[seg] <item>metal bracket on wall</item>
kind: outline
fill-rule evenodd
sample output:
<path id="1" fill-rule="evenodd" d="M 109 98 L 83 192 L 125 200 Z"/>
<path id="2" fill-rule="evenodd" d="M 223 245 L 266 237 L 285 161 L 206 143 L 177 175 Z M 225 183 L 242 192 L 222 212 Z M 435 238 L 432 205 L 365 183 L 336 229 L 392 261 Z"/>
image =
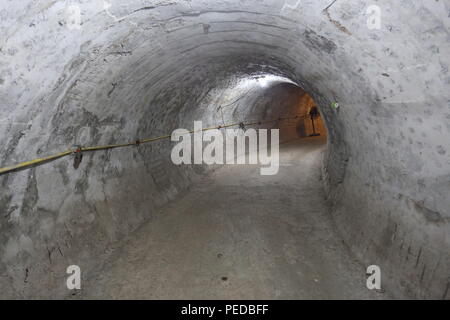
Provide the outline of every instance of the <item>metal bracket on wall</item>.
<path id="1" fill-rule="evenodd" d="M 82 161 L 83 156 L 82 151 L 82 150 L 81 146 L 77 146 L 77 148 L 74 152 L 74 161 L 73 165 L 75 169 L 79 169 L 78 168 Z"/>

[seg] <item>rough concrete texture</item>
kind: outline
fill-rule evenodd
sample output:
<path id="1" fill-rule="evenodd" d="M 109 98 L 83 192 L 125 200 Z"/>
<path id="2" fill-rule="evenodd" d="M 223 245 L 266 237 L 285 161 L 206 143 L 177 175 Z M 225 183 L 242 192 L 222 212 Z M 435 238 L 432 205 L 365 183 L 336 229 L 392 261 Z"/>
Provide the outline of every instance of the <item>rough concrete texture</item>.
<path id="1" fill-rule="evenodd" d="M 273 106 L 264 109 L 241 105 L 233 101 L 243 95 L 256 101 L 261 91 L 248 92 L 244 89 L 265 87 L 253 78 L 264 74 L 281 77 L 298 85 L 313 96 L 325 120 L 328 131 L 328 146 L 323 168 L 325 188 L 338 231 L 362 264 L 379 264 L 383 272 L 383 285 L 392 296 L 450 299 L 450 211 L 450 94 L 449 1 L 336 1 L 326 0 L 284 1 L 275 0 L 221 1 L 144 1 L 140 0 L 118 1 L 91 1 L 23 1 L 1 0 L 0 8 L 0 167 L 82 145 L 107 144 L 166 134 L 179 127 L 192 128 L 192 120 L 202 120 L 207 124 L 246 118 L 263 119 L 284 109 Z M 168 157 L 171 145 L 168 141 L 143 147 L 94 153 L 85 156 L 78 171 L 74 169 L 70 158 L 0 177 L 0 277 L 1 297 L 51 297 L 64 292 L 65 270 L 68 264 L 78 264 L 88 273 L 98 262 L 96 258 L 114 243 L 153 217 L 161 206 L 174 199 L 207 171 L 204 167 L 173 166 Z M 367 7 L 378 4 L 382 10 L 380 31 L 367 28 Z M 80 8 L 81 23 L 77 29 L 67 16 L 73 16 L 72 4 Z M 329 107 L 334 100 L 340 103 L 338 111 Z M 221 105 L 229 105 L 224 115 L 217 109 Z"/>

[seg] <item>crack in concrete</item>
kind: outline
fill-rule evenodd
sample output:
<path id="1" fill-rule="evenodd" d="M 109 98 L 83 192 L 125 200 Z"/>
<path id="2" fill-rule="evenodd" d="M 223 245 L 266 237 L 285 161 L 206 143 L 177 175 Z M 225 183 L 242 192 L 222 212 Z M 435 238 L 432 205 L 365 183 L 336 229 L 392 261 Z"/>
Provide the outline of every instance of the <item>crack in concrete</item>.
<path id="1" fill-rule="evenodd" d="M 338 1 L 336 0 L 335 0 L 323 10 L 323 13 L 326 14 L 327 17 L 330 22 L 334 25 L 341 31 L 349 35 L 352 35 L 352 33 L 338 21 L 332 18 L 329 12 L 329 8 L 330 8 Z"/>

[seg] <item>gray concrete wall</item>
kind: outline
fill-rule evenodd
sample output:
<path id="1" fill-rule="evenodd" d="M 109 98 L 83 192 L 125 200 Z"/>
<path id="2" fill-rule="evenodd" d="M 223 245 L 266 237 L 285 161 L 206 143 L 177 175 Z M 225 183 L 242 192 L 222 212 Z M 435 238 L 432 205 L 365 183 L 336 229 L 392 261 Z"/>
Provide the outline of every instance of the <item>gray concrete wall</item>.
<path id="1" fill-rule="evenodd" d="M 320 108 L 329 133 L 329 147 L 324 162 L 325 181 L 337 226 L 356 255 L 366 264 L 378 264 L 382 267 L 385 288 L 393 292 L 419 298 L 449 298 L 450 145 L 449 6 L 448 1 L 376 1 L 381 9 L 381 30 L 370 30 L 367 25 L 369 1 L 329 1 L 145 1 L 139 0 L 113 1 L 106 11 L 102 1 L 24 1 L 0 2 L 0 167 L 65 150 L 78 144 L 89 145 L 105 144 L 164 134 L 178 127 L 191 128 L 193 119 L 213 123 L 218 119 L 217 106 L 230 103 L 231 88 L 239 91 L 239 83 L 249 75 L 268 74 L 282 76 L 296 83 L 312 95 Z M 63 289 L 66 265 L 73 262 L 88 270 L 109 243 L 125 236 L 146 220 L 162 205 L 187 188 L 203 170 L 190 167 L 173 167 L 168 158 L 170 143 L 162 142 L 143 147 L 87 154 L 79 169 L 75 171 L 69 158 L 29 170 L 0 177 L 0 285 L 3 297 L 50 296 Z M 79 6 L 81 15 L 79 28 L 72 28 L 67 13 L 68 5 Z M 338 101 L 341 107 L 334 111 L 329 104 Z M 242 114 L 263 117 L 251 109 Z M 236 106 L 234 117 L 243 113 Z"/>

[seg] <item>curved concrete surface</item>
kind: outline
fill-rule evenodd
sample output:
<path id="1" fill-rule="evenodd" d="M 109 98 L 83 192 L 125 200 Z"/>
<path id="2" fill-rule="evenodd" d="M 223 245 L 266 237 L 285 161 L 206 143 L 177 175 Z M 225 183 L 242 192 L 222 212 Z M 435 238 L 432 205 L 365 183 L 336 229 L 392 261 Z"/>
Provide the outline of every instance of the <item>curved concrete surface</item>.
<path id="1" fill-rule="evenodd" d="M 450 176 L 449 5 L 447 1 L 376 1 L 382 13 L 380 29 L 368 28 L 371 1 L 318 0 L 310 1 L 249 0 L 245 1 L 168 0 L 152 1 L 75 1 L 26 0 L 0 2 L 0 167 L 76 147 L 116 143 L 169 133 L 176 128 L 191 128 L 195 119 L 210 125 L 253 119 L 262 120 L 294 112 L 292 84 L 297 85 L 314 97 L 326 123 L 328 138 L 322 173 L 326 195 L 337 231 L 362 265 L 379 264 L 383 275 L 383 288 L 394 297 L 449 299 L 450 266 L 450 196 Z M 161 208 L 209 173 L 209 167 L 172 165 L 169 157 L 171 145 L 168 141 L 145 146 L 86 154 L 79 168 L 75 171 L 70 157 L 31 169 L 0 176 L 0 276 L 1 297 L 61 297 L 65 295 L 65 269 L 70 264 L 78 264 L 86 276 L 98 266 L 101 254 L 147 221 L 151 222 Z M 284 93 L 285 98 L 278 103 L 274 95 Z M 337 110 L 329 107 L 334 101 L 340 104 Z"/>

